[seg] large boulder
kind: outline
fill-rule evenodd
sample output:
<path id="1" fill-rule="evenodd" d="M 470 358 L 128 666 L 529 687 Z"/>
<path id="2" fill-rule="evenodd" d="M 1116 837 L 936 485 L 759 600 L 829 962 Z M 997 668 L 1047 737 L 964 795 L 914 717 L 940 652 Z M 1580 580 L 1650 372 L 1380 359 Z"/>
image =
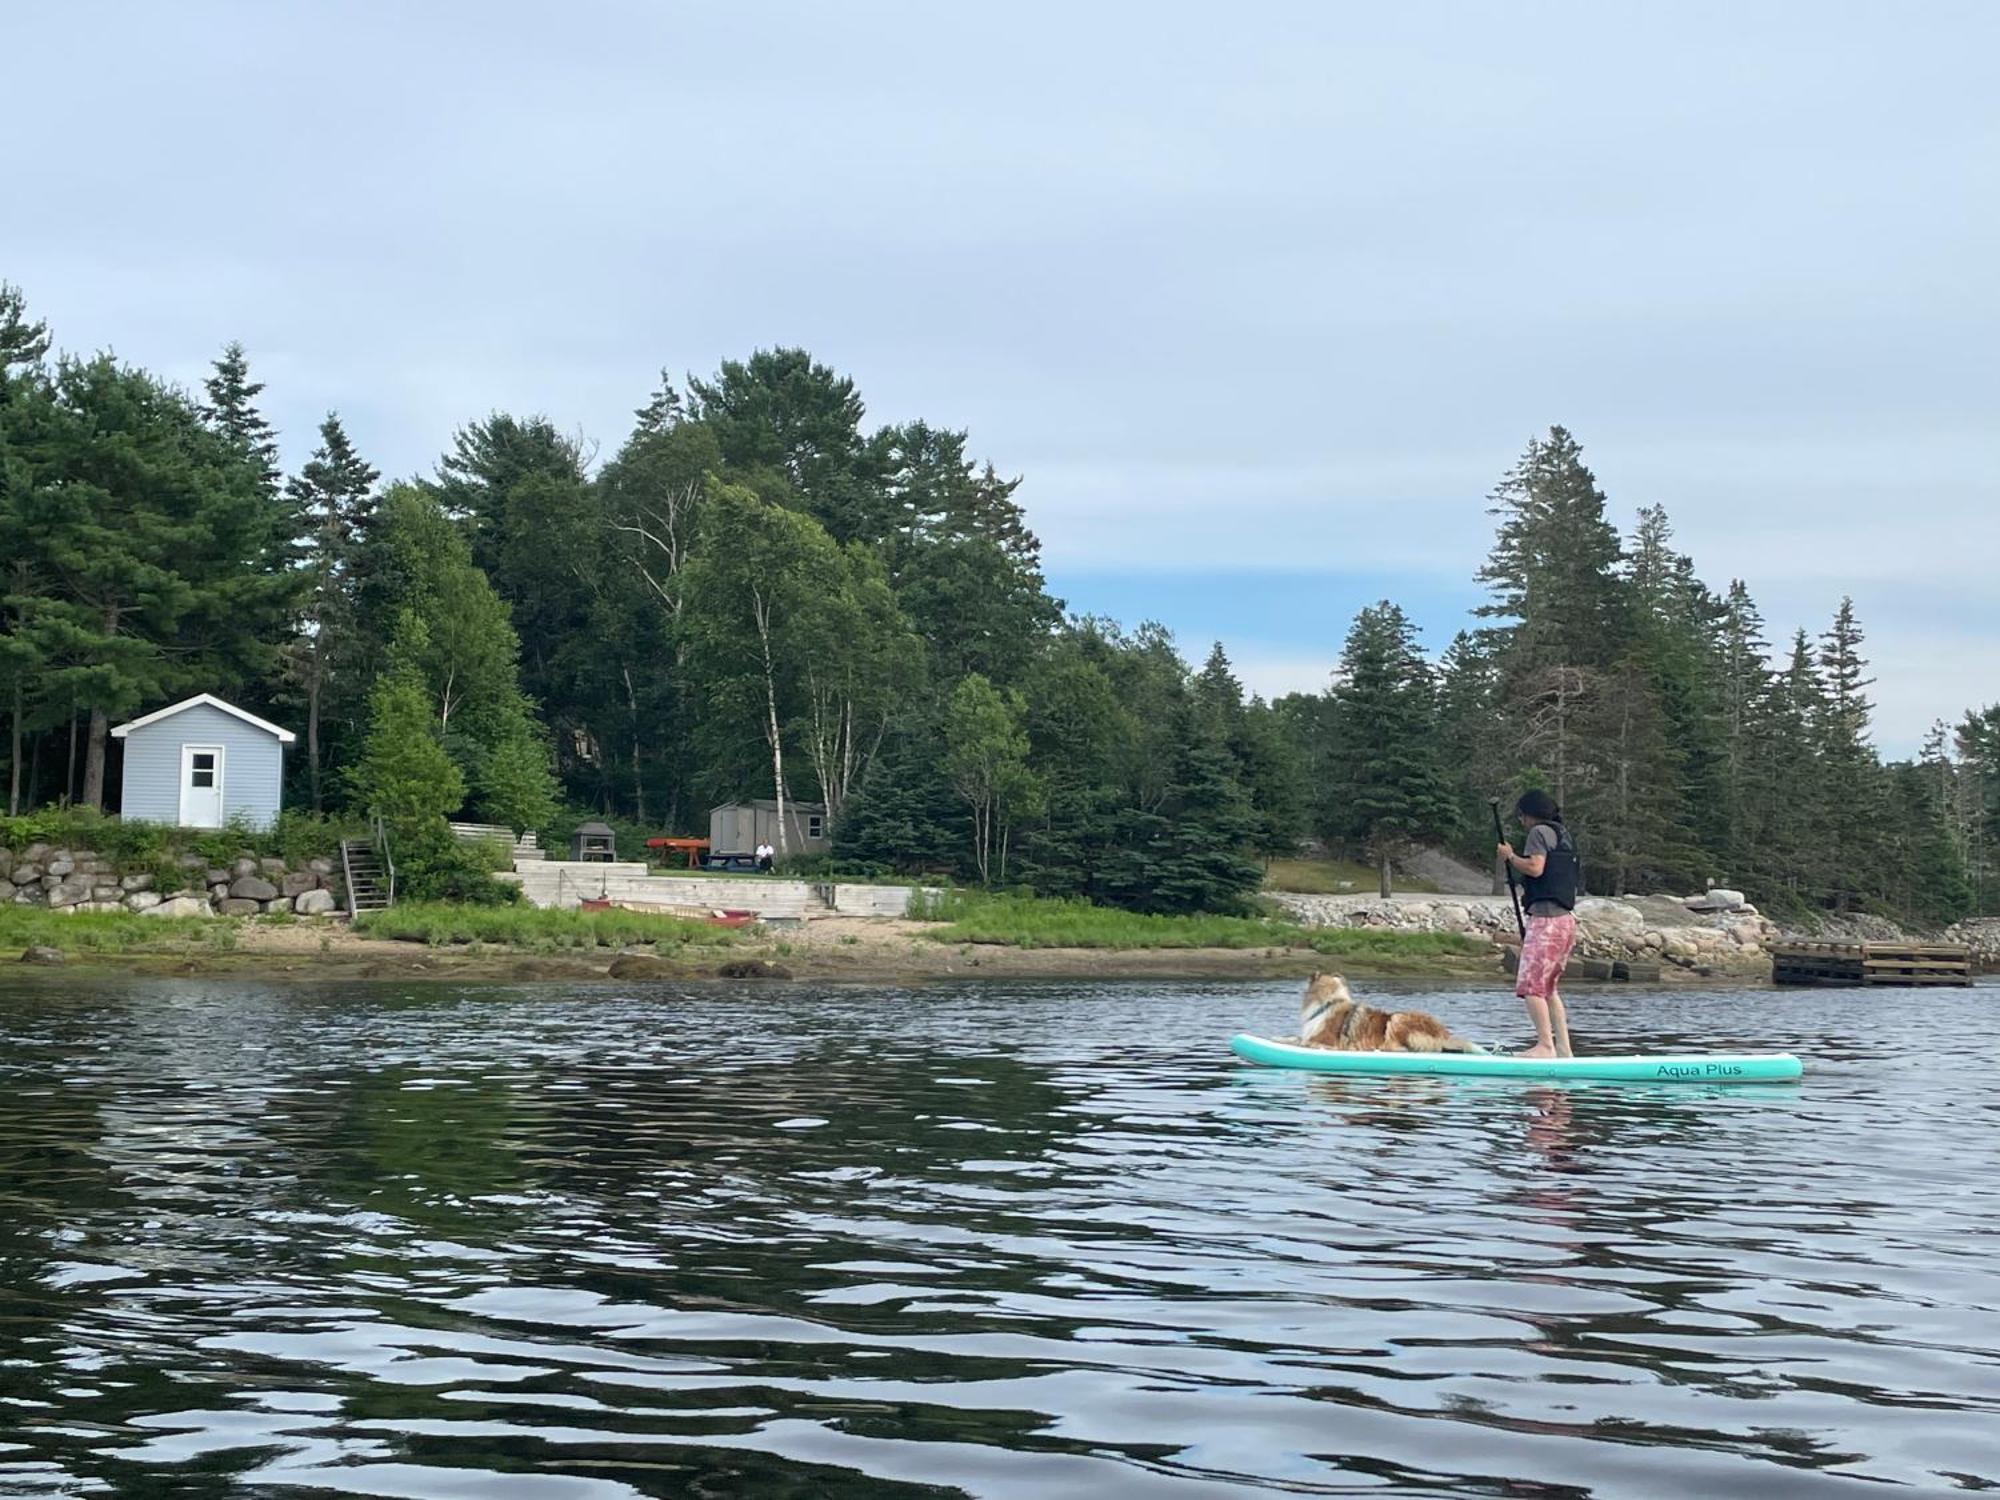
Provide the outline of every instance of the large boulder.
<path id="1" fill-rule="evenodd" d="M 67 851 L 59 851 L 52 854 L 44 863 L 45 873 L 59 877 L 67 877 L 76 870 L 76 861 Z"/>
<path id="2" fill-rule="evenodd" d="M 296 897 L 294 905 L 297 914 L 310 916 L 330 914 L 336 909 L 336 902 L 332 892 L 322 889 L 314 889 L 302 893 Z"/>
<path id="3" fill-rule="evenodd" d="M 294 909 L 293 900 L 287 897 L 281 896 L 273 899 L 259 903 L 263 914 L 279 914 L 292 913 Z"/>
<path id="4" fill-rule="evenodd" d="M 0 876 L 0 905 L 11 903 L 15 896 L 17 888 L 10 880 Z"/>
<path id="5" fill-rule="evenodd" d="M 230 893 L 229 884 L 226 880 L 221 882 L 211 882 L 208 886 L 208 892 L 212 901 L 219 901 L 228 898 Z"/>
<path id="6" fill-rule="evenodd" d="M 20 851 L 20 858 L 30 863 L 41 863 L 52 851 L 51 846 L 44 841 L 32 842 Z"/>
<path id="7" fill-rule="evenodd" d="M 228 868 L 217 866 L 211 866 L 205 872 L 204 883 L 211 887 L 219 885 L 226 887 L 234 877 L 234 872 Z"/>
<path id="8" fill-rule="evenodd" d="M 124 876 L 117 882 L 120 888 L 126 892 L 149 891 L 155 887 L 155 877 L 149 873 L 137 873 Z"/>
<path id="9" fill-rule="evenodd" d="M 15 884 L 23 886 L 38 883 L 45 873 L 44 867 L 32 859 L 26 859 L 16 864 L 10 877 Z"/>
<path id="10" fill-rule="evenodd" d="M 124 892 L 120 886 L 114 883 L 105 883 L 101 877 L 92 877 L 96 881 L 91 890 L 91 899 L 96 902 L 116 902 L 122 899 Z"/>
<path id="11" fill-rule="evenodd" d="M 210 915 L 210 908 L 207 902 L 193 896 L 179 895 L 165 900 L 156 905 L 143 909 L 142 914 L 147 916 L 170 918 L 205 917 Z"/>
<path id="12" fill-rule="evenodd" d="M 316 889 L 319 883 L 319 877 L 310 871 L 289 873 L 284 876 L 281 883 L 281 894 L 286 897 L 294 898 Z"/>
<path id="13" fill-rule="evenodd" d="M 307 868 L 314 873 L 322 877 L 330 876 L 335 868 L 332 860 L 324 857 L 316 857 L 308 861 Z"/>
<path id="14" fill-rule="evenodd" d="M 234 899 L 258 902 L 267 902 L 280 896 L 279 888 L 255 874 L 241 874 L 229 886 L 229 896 Z"/>
<path id="15" fill-rule="evenodd" d="M 1584 898 L 1578 902 L 1575 913 L 1578 924 L 1586 933 L 1601 937 L 1636 938 L 1645 929 L 1644 917 L 1637 909 L 1623 901 L 1603 898 Z"/>
<path id="16" fill-rule="evenodd" d="M 64 879 L 48 891 L 47 904 L 53 909 L 69 909 L 90 898 L 90 890 L 88 886 Z"/>
<path id="17" fill-rule="evenodd" d="M 245 855 L 235 860 L 231 869 L 231 878 L 252 877 L 260 874 L 260 867 L 258 861 L 253 857 Z"/>
<path id="18" fill-rule="evenodd" d="M 60 966 L 66 962 L 66 956 L 61 949 L 43 945 L 31 945 L 23 951 L 20 962 L 32 965 L 47 966 Z"/>
<path id="19" fill-rule="evenodd" d="M 1698 912 L 1717 912 L 1738 910 L 1746 904 L 1746 898 L 1742 892 L 1724 888 L 1711 888 L 1702 895 L 1688 898 L 1684 903 L 1688 909 Z"/>
<path id="20" fill-rule="evenodd" d="M 259 870 L 268 877 L 277 878 L 283 877 L 288 870 L 284 860 L 272 857 L 267 857 L 258 861 Z"/>
<path id="21" fill-rule="evenodd" d="M 258 915 L 262 909 L 259 900 L 231 896 L 222 899 L 216 903 L 216 909 L 220 915 L 231 917 L 242 917 Z"/>
<path id="22" fill-rule="evenodd" d="M 148 890 L 134 890 L 125 895 L 123 903 L 129 910 L 142 911 L 161 904 L 163 899 L 155 892 Z"/>

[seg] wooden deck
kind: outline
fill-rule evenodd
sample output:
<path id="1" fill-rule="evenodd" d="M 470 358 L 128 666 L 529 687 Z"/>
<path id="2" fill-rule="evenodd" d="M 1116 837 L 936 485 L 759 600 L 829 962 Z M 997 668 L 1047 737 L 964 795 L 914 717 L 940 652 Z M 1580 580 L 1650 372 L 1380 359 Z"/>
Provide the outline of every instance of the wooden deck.
<path id="1" fill-rule="evenodd" d="M 1852 987 L 1877 986 L 1972 985 L 1975 971 L 1970 948 L 1964 945 L 1825 941 L 1791 941 L 1772 947 L 1773 983 L 1784 984 Z"/>

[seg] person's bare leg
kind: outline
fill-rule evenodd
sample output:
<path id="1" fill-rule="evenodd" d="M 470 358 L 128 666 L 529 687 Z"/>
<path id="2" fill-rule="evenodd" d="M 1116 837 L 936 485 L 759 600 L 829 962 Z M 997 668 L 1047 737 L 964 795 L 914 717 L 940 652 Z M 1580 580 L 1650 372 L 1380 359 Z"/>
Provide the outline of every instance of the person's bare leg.
<path id="1" fill-rule="evenodd" d="M 1516 1055 L 1527 1059 L 1552 1058 L 1558 1055 L 1552 1036 L 1550 1006 L 1548 1000 L 1539 996 L 1524 996 L 1523 1001 L 1536 1032 L 1536 1041 L 1531 1047 Z"/>
<path id="2" fill-rule="evenodd" d="M 1553 993 L 1546 999 L 1551 1021 L 1551 1029 L 1555 1047 L 1555 1055 L 1565 1058 L 1574 1057 L 1568 1029 L 1565 1004 L 1558 993 Z"/>

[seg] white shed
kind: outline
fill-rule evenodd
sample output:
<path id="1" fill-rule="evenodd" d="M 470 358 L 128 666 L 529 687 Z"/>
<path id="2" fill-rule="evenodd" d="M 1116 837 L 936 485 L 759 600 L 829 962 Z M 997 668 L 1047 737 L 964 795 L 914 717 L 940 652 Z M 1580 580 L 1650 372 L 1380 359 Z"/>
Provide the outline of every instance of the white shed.
<path id="1" fill-rule="evenodd" d="M 281 806 L 284 748 L 294 742 L 295 734 L 204 693 L 112 728 L 111 734 L 125 743 L 120 809 L 122 818 L 217 829 L 234 820 L 266 828 L 276 820 Z"/>

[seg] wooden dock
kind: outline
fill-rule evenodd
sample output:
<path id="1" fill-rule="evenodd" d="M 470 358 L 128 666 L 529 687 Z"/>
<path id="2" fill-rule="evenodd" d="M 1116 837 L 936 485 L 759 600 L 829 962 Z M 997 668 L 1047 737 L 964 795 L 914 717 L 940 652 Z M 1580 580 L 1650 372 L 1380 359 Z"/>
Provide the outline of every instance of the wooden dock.
<path id="1" fill-rule="evenodd" d="M 1970 948 L 1964 945 L 1827 941 L 1788 941 L 1771 948 L 1774 984 L 1852 987 L 1873 986 L 1970 986 L 1975 972 Z"/>

